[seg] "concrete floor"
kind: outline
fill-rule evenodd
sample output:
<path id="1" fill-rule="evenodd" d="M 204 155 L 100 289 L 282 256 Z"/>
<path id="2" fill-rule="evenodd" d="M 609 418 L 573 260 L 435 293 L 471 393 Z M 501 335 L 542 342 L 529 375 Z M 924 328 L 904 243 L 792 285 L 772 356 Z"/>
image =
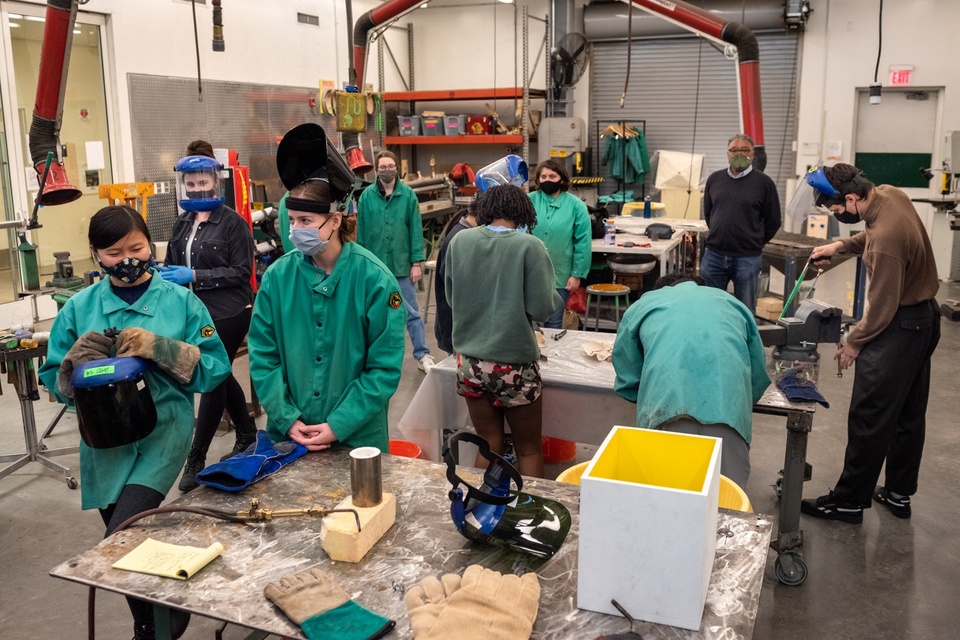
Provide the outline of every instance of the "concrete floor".
<path id="1" fill-rule="evenodd" d="M 960 586 L 960 554 L 956 542 L 960 525 L 956 486 L 960 473 L 960 433 L 956 428 L 960 406 L 955 383 L 960 376 L 960 323 L 944 321 L 942 338 L 933 362 L 933 385 L 927 417 L 927 441 L 919 491 L 913 500 L 913 519 L 899 521 L 883 508 L 866 510 L 862 526 L 802 518 L 809 577 L 801 587 L 781 586 L 774 574 L 774 553 L 769 553 L 754 638 L 805 639 L 813 637 L 859 639 L 941 638 L 949 635 Z M 86 636 L 86 588 L 47 576 L 48 569 L 98 543 L 104 530 L 97 512 L 79 510 L 79 491 L 71 491 L 57 475 L 34 462 L 0 481 L 0 639 L 70 640 Z M 820 388 L 832 407 L 816 412 L 807 455 L 814 468 L 813 480 L 805 486 L 805 497 L 819 496 L 832 487 L 839 475 L 846 438 L 846 415 L 853 379 L 852 372 L 838 380 L 828 369 L 820 378 Z M 774 515 L 778 509 L 773 487 L 783 463 L 785 432 L 783 419 L 754 415 L 751 478 L 746 488 L 756 511 Z M 130 638 L 130 617 L 121 598 L 100 590 L 97 600 L 97 626 L 100 638 Z M 23 450 L 19 406 L 10 384 L 5 384 L 0 400 L 0 454 Z M 840 267 L 822 277 L 815 297 L 849 311 L 852 297 L 852 268 Z M 400 437 L 395 426 L 423 378 L 407 349 L 401 383 L 390 407 L 391 437 Z M 68 414 L 47 443 L 50 448 L 77 443 L 76 417 Z M 218 625 L 211 620 L 195 619 L 184 638 L 212 638 Z M 46 426 L 58 407 L 43 400 L 35 404 L 38 424 Z M 215 460 L 232 446 L 232 435 L 215 438 L 210 457 Z M 938 299 L 960 298 L 960 283 L 943 283 Z M 247 367 L 244 357 L 235 364 L 238 377 L 246 387 Z M 577 461 L 587 460 L 595 448 L 580 446 Z M 77 471 L 77 455 L 56 458 Z M 230 627 L 224 637 L 231 639 L 244 637 L 241 628 Z M 568 465 L 549 465 L 550 476 Z M 823 356 L 832 356 L 832 347 L 823 345 Z M 180 496 L 174 487 L 167 499 Z M 432 326 L 427 337 L 433 345 Z"/>

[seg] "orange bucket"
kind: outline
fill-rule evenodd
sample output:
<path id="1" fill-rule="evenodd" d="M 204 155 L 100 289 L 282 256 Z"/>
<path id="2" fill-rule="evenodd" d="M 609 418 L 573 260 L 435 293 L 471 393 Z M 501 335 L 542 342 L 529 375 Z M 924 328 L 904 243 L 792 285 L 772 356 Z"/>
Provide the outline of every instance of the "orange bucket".
<path id="1" fill-rule="evenodd" d="M 544 463 L 559 463 L 573 461 L 576 457 L 576 442 L 550 437 L 541 437 L 542 447 Z"/>
<path id="2" fill-rule="evenodd" d="M 403 440 L 389 440 L 389 454 L 396 456 L 414 458 L 422 458 L 422 449 L 415 443 Z"/>

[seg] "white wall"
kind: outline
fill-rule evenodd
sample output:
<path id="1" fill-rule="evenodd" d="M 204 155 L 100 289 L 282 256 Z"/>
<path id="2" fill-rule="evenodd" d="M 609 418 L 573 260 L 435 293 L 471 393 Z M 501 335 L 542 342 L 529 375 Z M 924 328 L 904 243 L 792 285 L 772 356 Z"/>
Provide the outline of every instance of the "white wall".
<path id="1" fill-rule="evenodd" d="M 825 162 L 825 146 L 833 140 L 843 144 L 842 162 L 853 163 L 858 88 L 866 88 L 873 80 L 877 57 L 879 0 L 814 0 L 814 9 L 804 35 L 801 65 L 797 145 L 797 174 L 801 176 L 807 166 Z M 954 0 L 912 0 L 908 2 L 884 2 L 882 49 L 878 80 L 886 86 L 890 66 L 914 65 L 912 86 L 939 90 L 940 102 L 938 133 L 960 129 L 960 102 L 956 88 L 960 83 L 960 68 L 947 43 L 955 42 L 960 18 L 960 4 Z M 917 204 L 917 209 L 931 235 L 941 276 L 948 278 L 951 264 L 957 262 L 955 235 L 945 225 L 944 214 L 934 214 L 931 205 Z M 938 135 L 933 152 L 932 167 L 940 167 L 943 159 L 942 135 Z M 932 186 L 927 192 L 909 190 L 912 196 L 937 197 L 937 187 Z M 939 175 L 933 184 L 939 185 Z"/>

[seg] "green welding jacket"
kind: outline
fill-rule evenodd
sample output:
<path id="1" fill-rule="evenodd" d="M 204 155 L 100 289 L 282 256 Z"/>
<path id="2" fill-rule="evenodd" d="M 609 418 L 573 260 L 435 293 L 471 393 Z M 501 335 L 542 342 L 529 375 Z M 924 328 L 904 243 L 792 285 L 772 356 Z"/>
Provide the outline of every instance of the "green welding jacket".
<path id="1" fill-rule="evenodd" d="M 201 358 L 188 385 L 181 385 L 155 366 L 151 366 L 145 378 L 157 411 L 157 425 L 150 435 L 134 443 L 109 449 L 94 449 L 80 442 L 81 505 L 83 509 L 104 508 L 116 502 L 126 484 L 139 484 L 167 494 L 183 467 L 193 438 L 194 416 L 194 394 L 211 390 L 229 376 L 232 367 L 205 305 L 187 288 L 163 281 L 153 269 L 153 276 L 148 288 L 138 300 L 129 305 L 114 294 L 109 281 L 104 280 L 81 291 L 69 299 L 57 316 L 51 329 L 46 360 L 38 373 L 43 383 L 63 404 L 73 402 L 59 394 L 57 380 L 62 359 L 80 336 L 90 331 L 101 332 L 108 328 L 140 327 L 159 335 L 198 346 Z"/>
<path id="2" fill-rule="evenodd" d="M 568 192 L 560 192 L 555 198 L 537 190 L 529 194 L 537 214 L 537 223 L 531 234 L 543 242 L 553 263 L 557 288 L 565 288 L 570 276 L 582 279 L 586 278 L 590 270 L 592 259 L 592 242 L 590 217 L 585 203 Z"/>
<path id="3" fill-rule="evenodd" d="M 690 282 L 686 282 L 645 293 L 625 313 L 615 339 L 612 357 L 616 373 L 615 390 L 622 397 L 637 404 L 636 426 L 653 429 L 677 416 L 689 416 L 703 424 L 726 424 L 737 430 L 749 445 L 752 434 L 752 406 L 759 400 L 770 383 L 765 364 L 765 355 L 753 314 L 738 300 L 724 291 Z"/>
<path id="4" fill-rule="evenodd" d="M 295 247 L 289 237 L 290 230 L 289 213 L 285 202 L 290 192 L 286 192 L 281 198 L 278 204 L 278 211 L 277 226 L 284 252 L 285 254 L 294 251 Z"/>
<path id="5" fill-rule="evenodd" d="M 404 325 L 406 316 L 396 279 L 374 255 L 354 242 L 345 244 L 332 272 L 328 276 L 297 250 L 281 257 L 264 273 L 254 306 L 248 338 L 251 377 L 258 396 L 267 413 L 267 431 L 275 441 L 284 440 L 292 424 L 299 419 L 307 425 L 329 423 L 339 442 L 347 447 L 372 446 L 388 451 L 388 403 L 399 383 L 404 352 Z"/>
<path id="6" fill-rule="evenodd" d="M 398 179 L 394 191 L 388 196 L 384 195 L 379 179 L 360 194 L 358 202 L 357 227 L 357 242 L 372 253 L 383 262 L 395 277 L 409 277 L 412 264 L 425 260 L 425 255 L 422 222 L 417 196 L 411 188 Z"/>

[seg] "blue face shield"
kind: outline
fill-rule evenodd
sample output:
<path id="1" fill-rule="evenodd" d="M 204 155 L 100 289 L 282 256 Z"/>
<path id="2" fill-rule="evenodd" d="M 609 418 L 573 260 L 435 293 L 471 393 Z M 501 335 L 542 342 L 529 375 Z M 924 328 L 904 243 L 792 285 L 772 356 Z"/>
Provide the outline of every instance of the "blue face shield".
<path id="1" fill-rule="evenodd" d="M 221 174 L 223 167 L 219 162 L 206 156 L 187 156 L 179 161 L 174 168 L 177 173 L 177 191 L 178 203 L 183 210 L 193 212 L 212 211 L 225 203 L 224 184 Z"/>
<path id="2" fill-rule="evenodd" d="M 482 193 L 492 187 L 505 184 L 512 184 L 516 186 L 522 186 L 528 179 L 528 168 L 526 163 L 521 157 L 514 155 L 508 155 L 476 171 L 475 184 Z"/>

